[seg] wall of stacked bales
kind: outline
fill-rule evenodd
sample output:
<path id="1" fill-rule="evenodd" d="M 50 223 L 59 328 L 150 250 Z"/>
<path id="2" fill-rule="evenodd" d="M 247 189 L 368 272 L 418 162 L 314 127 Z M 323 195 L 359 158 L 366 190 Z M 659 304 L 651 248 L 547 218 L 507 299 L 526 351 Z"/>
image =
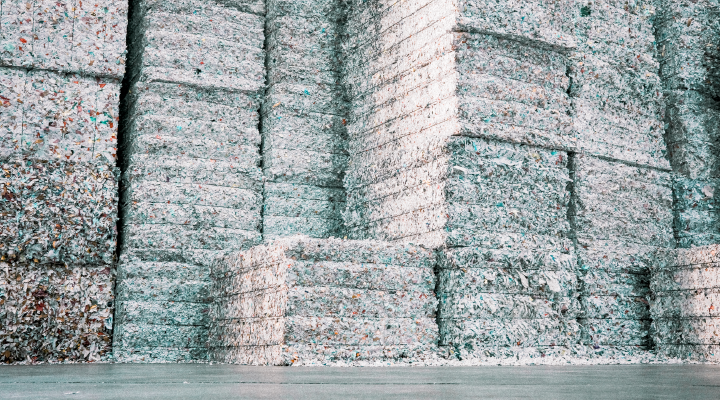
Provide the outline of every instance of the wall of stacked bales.
<path id="1" fill-rule="evenodd" d="M 62 1 L 4 1 L 1 6 L 0 43 L 0 362 L 93 361 L 104 359 L 110 354 L 113 322 L 115 261 L 118 203 L 116 155 L 119 112 L 120 81 L 125 71 L 125 41 L 127 22 L 127 3 L 106 1 L 92 2 Z"/>
<path id="2" fill-rule="evenodd" d="M 436 1 L 403 2 L 349 2 L 345 66 L 346 93 L 351 102 L 348 129 L 350 161 L 345 181 L 348 199 L 345 218 L 349 236 L 420 244 L 440 250 L 438 280 L 440 342 L 452 357 L 505 357 L 513 354 L 539 358 L 549 352 L 566 353 L 579 338 L 576 266 L 568 219 L 570 169 L 568 152 L 575 144 L 568 91 L 568 52 L 573 48 L 572 19 L 559 17 L 572 14 L 571 3 L 499 5 L 494 2 Z"/>
<path id="3" fill-rule="evenodd" d="M 342 96 L 339 78 L 340 62 L 337 51 L 344 16 L 338 0 L 306 0 L 302 1 L 270 0 L 267 4 L 266 40 L 268 83 L 262 110 L 263 166 L 266 182 L 264 187 L 263 236 L 266 240 L 296 234 L 303 234 L 319 238 L 342 236 L 341 212 L 346 204 L 342 180 L 347 165 L 345 117 L 346 106 Z"/>
<path id="4" fill-rule="evenodd" d="M 716 192 L 720 175 L 718 167 L 718 140 L 720 136 L 720 52 L 720 4 L 716 1 L 673 1 L 659 0 L 655 24 L 660 70 L 667 107 L 665 118 L 665 133 L 671 163 L 676 176 L 673 183 L 675 204 L 674 210 L 675 222 L 674 228 L 679 247 L 685 248 L 719 243 L 720 237 L 720 224 Z"/>
<path id="5" fill-rule="evenodd" d="M 213 258 L 225 251 L 247 249 L 261 241 L 262 178 L 260 149 L 259 112 L 265 80 L 264 51 L 265 1 L 216 2 L 147 0 L 134 2 L 131 11 L 129 45 L 129 70 L 125 78 L 124 117 L 122 133 L 121 238 L 118 274 L 116 326 L 114 348 L 117 360 L 138 362 L 203 360 L 207 358 L 206 344 L 209 303 L 209 265 Z"/>

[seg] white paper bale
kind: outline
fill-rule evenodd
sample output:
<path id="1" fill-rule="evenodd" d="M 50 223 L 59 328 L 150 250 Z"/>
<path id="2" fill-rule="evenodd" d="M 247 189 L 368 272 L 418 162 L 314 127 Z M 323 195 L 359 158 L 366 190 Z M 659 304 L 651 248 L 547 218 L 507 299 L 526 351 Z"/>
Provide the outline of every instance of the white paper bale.
<path id="1" fill-rule="evenodd" d="M 210 357 L 219 361 L 250 364 L 286 365 L 295 362 L 303 364 L 327 359 L 326 349 L 335 347 L 344 355 L 335 362 L 355 362 L 360 355 L 349 356 L 367 346 L 423 348 L 420 354 L 431 353 L 437 344 L 438 333 L 435 318 L 437 301 L 434 294 L 435 279 L 432 270 L 434 263 L 434 253 L 418 247 L 392 245 L 388 243 L 368 241 L 364 242 L 297 237 L 279 239 L 266 246 L 259 246 L 245 252 L 233 254 L 217 262 L 213 268 L 215 300 L 210 314 L 213 321 L 210 330 Z M 396 359 L 397 355 L 373 352 L 372 361 Z M 270 354 L 258 352 L 258 346 L 277 346 Z M 298 353 L 294 361 L 289 361 L 283 353 Z M 313 346 L 325 344 L 325 351 Z M 412 357 L 406 361 L 418 361 Z"/>
<path id="2" fill-rule="evenodd" d="M 115 305 L 113 291 L 115 272 L 111 265 L 99 263 L 93 266 L 66 264 L 39 265 L 30 263 L 12 263 L 0 262 L 0 318 L 3 322 L 0 332 L 0 360 L 5 363 L 22 362 L 29 359 L 39 362 L 74 362 L 107 360 L 112 350 L 113 313 Z"/>

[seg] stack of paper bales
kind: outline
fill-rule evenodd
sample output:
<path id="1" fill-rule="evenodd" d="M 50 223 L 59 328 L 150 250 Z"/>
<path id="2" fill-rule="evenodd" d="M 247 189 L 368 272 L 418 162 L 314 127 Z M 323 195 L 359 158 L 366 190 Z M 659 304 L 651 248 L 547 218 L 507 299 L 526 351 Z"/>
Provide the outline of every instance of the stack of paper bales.
<path id="1" fill-rule="evenodd" d="M 577 51 L 572 54 L 572 63 L 569 73 L 572 80 L 571 94 L 574 114 L 573 119 L 578 141 L 578 148 L 581 152 L 668 170 L 669 164 L 665 157 L 666 147 L 663 138 L 663 114 L 662 89 L 658 72 L 659 66 L 655 56 L 655 39 L 651 20 L 655 11 L 652 1 L 634 1 L 632 5 L 617 0 L 603 0 L 582 5 L 576 10 L 578 46 Z"/>
<path id="2" fill-rule="evenodd" d="M 128 84 L 123 141 L 122 221 L 121 256 L 118 274 L 118 314 L 114 341 L 116 358 L 125 361 L 159 362 L 206 359 L 207 319 L 209 307 L 209 266 L 214 258 L 226 251 L 245 249 L 261 242 L 262 173 L 260 167 L 259 111 L 264 81 L 264 1 L 243 2 L 232 6 L 196 1 L 173 2 L 148 0 L 139 2 L 134 6 L 130 28 Z"/>
<path id="3" fill-rule="evenodd" d="M 348 128 L 350 161 L 345 183 L 348 197 L 345 218 L 349 237 L 421 244 L 442 250 L 438 290 L 441 343 L 462 356 L 480 357 L 516 355 L 521 349 L 568 346 L 579 341 L 574 257 L 567 216 L 569 199 L 568 149 L 574 145 L 566 71 L 568 63 L 565 53 L 573 44 L 572 28 L 554 13 L 568 4 L 533 2 L 501 8 L 492 2 L 427 1 L 396 2 L 350 2 L 343 50 L 348 60 L 344 65 L 345 91 L 351 103 Z M 525 13 L 534 17 L 522 24 Z M 519 326 L 507 327 L 508 321 L 518 322 Z"/>
<path id="4" fill-rule="evenodd" d="M 637 167 L 578 154 L 573 161 L 574 189 L 574 200 L 571 214 L 575 228 L 581 285 L 582 320 L 584 340 L 599 353 L 618 354 L 638 353 L 650 346 L 649 335 L 650 316 L 648 307 L 649 281 L 648 275 L 658 249 L 673 248 L 671 179 L 669 173 L 649 168 Z"/>
<path id="5" fill-rule="evenodd" d="M 267 4 L 267 48 L 268 86 L 262 109 L 263 168 L 266 179 L 263 218 L 263 236 L 265 240 L 297 234 L 320 238 L 343 235 L 341 213 L 345 206 L 342 178 L 347 165 L 345 103 L 343 99 L 339 77 L 340 63 L 337 50 L 344 14 L 339 0 L 270 0 Z"/>
<path id="6" fill-rule="evenodd" d="M 375 10 L 372 5 L 349 10 L 348 38 L 344 51 L 349 56 L 345 68 L 346 91 L 352 100 L 349 127 L 350 166 L 344 182 L 349 196 L 345 220 L 351 237 L 409 241 L 435 246 L 446 244 L 445 220 L 449 218 L 446 205 L 445 185 L 451 170 L 461 175 L 467 168 L 461 165 L 465 152 L 478 151 L 492 158 L 492 151 L 499 151 L 497 158 L 514 146 L 482 140 L 479 146 L 497 149 L 466 150 L 461 140 L 450 140 L 453 135 L 474 136 L 558 148 L 569 145 L 572 125 L 568 115 L 566 66 L 562 54 L 523 45 L 519 42 L 486 35 L 453 33 L 457 11 L 440 0 L 424 5 L 419 2 L 406 2 Z M 371 33 L 358 33 L 369 25 L 376 36 L 361 40 Z"/>
<path id="7" fill-rule="evenodd" d="M 127 2 L 102 1 L 83 4 L 61 1 L 4 1 L 0 9 L 0 182 L 0 259 L 4 275 L 0 298 L 0 362 L 100 360 L 110 352 L 113 307 L 114 257 L 116 247 L 118 206 L 116 157 L 120 82 L 124 72 Z"/>
<path id="8" fill-rule="evenodd" d="M 570 355 L 575 344 L 579 342 L 580 330 L 577 319 L 580 308 L 577 298 L 577 276 L 574 270 L 577 261 L 572 255 L 555 252 L 524 251 L 514 250 L 491 250 L 479 248 L 454 248 L 441 253 L 438 275 L 438 291 L 440 298 L 440 346 L 449 346 L 449 353 L 459 358 L 474 357 L 515 358 L 519 357 L 538 358 L 565 354 Z"/>
<path id="9" fill-rule="evenodd" d="M 335 239 L 313 239 L 301 236 L 294 236 L 231 255 L 217 263 L 213 269 L 213 293 L 212 320 L 208 344 L 211 360 L 252 365 L 287 365 L 356 364 L 386 362 L 411 363 L 429 361 L 437 356 L 438 327 L 435 320 L 437 303 L 434 293 L 435 283 L 433 268 L 435 261 L 433 252 L 419 247 L 372 241 L 350 241 Z"/>
<path id="10" fill-rule="evenodd" d="M 573 126 L 577 137 L 577 154 L 570 165 L 573 172 L 573 206 L 571 211 L 580 271 L 583 337 L 591 352 L 612 357 L 642 353 L 650 345 L 648 300 L 649 268 L 655 248 L 675 248 L 672 227 L 672 190 L 663 132 L 664 103 L 656 56 L 652 20 L 655 9 L 652 1 L 636 1 L 629 3 L 611 0 L 604 0 L 585 4 L 578 3 L 575 9 L 577 48 L 572 54 L 568 74 L 572 83 L 569 91 L 572 101 Z"/>
<path id="11" fill-rule="evenodd" d="M 676 357 L 695 361 L 716 362 L 720 361 L 720 338 L 717 333 L 720 328 L 720 313 L 717 308 L 720 295 L 720 245 L 711 245 L 689 249 L 680 249 L 669 252 L 662 252 L 653 266 L 651 285 L 654 297 L 651 307 L 653 322 L 653 336 L 659 353 L 671 357 Z"/>
<path id="12" fill-rule="evenodd" d="M 674 188 L 675 198 L 675 230 L 681 247 L 703 246 L 720 242 L 720 217 L 715 193 L 719 186 L 718 161 L 718 146 L 717 141 L 720 136 L 720 50 L 720 3 L 711 0 L 693 1 L 677 1 L 659 0 L 655 25 L 660 68 L 667 105 L 666 122 L 666 137 L 672 166 L 677 175 Z"/>
<path id="13" fill-rule="evenodd" d="M 457 84 L 452 28 L 457 10 L 447 0 L 425 1 L 417 0 L 397 3 L 352 1 L 348 5 L 346 31 L 347 36 L 343 44 L 345 59 L 343 76 L 350 107 L 348 129 L 349 167 L 345 179 L 347 194 L 347 208 L 344 218 L 349 236 L 358 239 L 407 240 L 411 237 L 441 230 L 446 214 L 437 209 L 443 203 L 442 176 L 447 175 L 447 157 L 445 143 L 451 134 L 457 132 L 457 102 L 454 97 Z"/>

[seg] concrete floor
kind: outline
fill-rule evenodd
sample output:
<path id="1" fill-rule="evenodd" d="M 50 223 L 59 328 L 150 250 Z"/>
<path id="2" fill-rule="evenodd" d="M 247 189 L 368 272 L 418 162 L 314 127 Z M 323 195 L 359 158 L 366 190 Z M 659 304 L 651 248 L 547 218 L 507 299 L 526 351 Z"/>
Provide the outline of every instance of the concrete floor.
<path id="1" fill-rule="evenodd" d="M 108 364 L 104 365 L 22 366 L 0 366 L 0 399 L 186 399 L 326 399 L 331 398 L 380 399 L 450 399 L 483 398 L 580 399 L 592 398 L 615 399 L 670 399 L 720 398 L 720 366 L 678 365 L 487 367 L 323 368 L 276 368 L 217 365 L 145 365 Z"/>

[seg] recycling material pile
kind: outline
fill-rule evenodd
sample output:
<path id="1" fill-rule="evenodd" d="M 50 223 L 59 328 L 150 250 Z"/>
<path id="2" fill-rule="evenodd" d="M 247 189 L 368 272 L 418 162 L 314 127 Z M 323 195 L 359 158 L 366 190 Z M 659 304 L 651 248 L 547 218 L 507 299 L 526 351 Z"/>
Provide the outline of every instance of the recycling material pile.
<path id="1" fill-rule="evenodd" d="M 212 320 L 208 342 L 210 360 L 253 365 L 363 365 L 383 363 L 425 363 L 437 358 L 438 329 L 435 320 L 437 301 L 434 294 L 435 278 L 433 271 L 435 260 L 433 252 L 419 247 L 372 241 L 351 241 L 335 239 L 312 239 L 302 235 L 277 240 L 244 252 L 235 253 L 216 263 L 213 269 L 213 305 L 210 313 Z"/>
<path id="2" fill-rule="evenodd" d="M 637 167 L 578 154 L 574 160 L 574 200 L 571 214 L 575 227 L 581 286 L 582 319 L 584 343 L 593 347 L 597 354 L 639 354 L 651 345 L 649 336 L 650 316 L 648 304 L 649 286 L 649 268 L 653 265 L 656 250 L 673 248 L 671 179 L 669 173 L 649 168 Z"/>
<path id="3" fill-rule="evenodd" d="M 720 339 L 717 332 L 720 327 L 720 313 L 717 307 L 720 295 L 720 245 L 712 245 L 672 251 L 660 252 L 653 266 L 651 286 L 654 297 L 651 307 L 653 322 L 653 336 L 658 353 L 667 356 L 694 361 L 709 362 L 720 362 Z"/>
<path id="4" fill-rule="evenodd" d="M 0 10 L 0 183 L 0 260 L 4 269 L 0 299 L 0 362 L 77 361 L 103 359 L 109 354 L 113 307 L 114 255 L 116 247 L 118 206 L 116 158 L 120 81 L 125 70 L 125 41 L 127 21 L 127 3 L 103 1 L 87 3 L 36 1 L 4 1 Z"/>
<path id="5" fill-rule="evenodd" d="M 265 240 L 297 234 L 304 234 L 318 238 L 342 236 L 342 210 L 346 207 L 342 179 L 347 164 L 345 104 L 343 99 L 339 77 L 340 63 L 337 52 L 337 46 L 341 33 L 344 14 L 338 0 L 268 0 L 267 5 L 267 48 L 268 86 L 262 109 L 263 167 L 266 179 L 263 218 L 263 236 Z"/>
<path id="6" fill-rule="evenodd" d="M 264 1 L 246 1 L 230 6 L 191 0 L 177 2 L 150 0 L 137 2 L 130 21 L 128 91 L 125 101 L 125 119 L 122 148 L 122 230 L 118 276 L 115 357 L 121 361 L 162 362 L 203 360 L 207 358 L 206 348 L 209 296 L 209 268 L 213 259 L 226 251 L 246 249 L 261 242 L 262 173 L 260 166 L 259 111 L 265 76 L 264 59 Z"/>
<path id="7" fill-rule="evenodd" d="M 440 304 L 439 308 L 440 346 L 448 346 L 445 354 L 451 358 L 468 359 L 523 359 L 527 362 L 538 362 L 547 355 L 553 358 L 574 355 L 580 335 L 580 328 L 577 319 L 580 307 L 577 297 L 577 276 L 574 270 L 576 258 L 569 254 L 547 251 L 543 252 L 513 249 L 454 248 L 441 253 L 438 270 Z"/>
<path id="8" fill-rule="evenodd" d="M 663 138 L 663 99 L 652 24 L 655 9 L 652 0 L 627 2 L 615 0 L 603 0 L 590 3 L 575 10 L 577 47 L 572 54 L 569 74 L 572 84 L 570 92 L 573 106 L 573 121 L 578 141 L 577 147 L 580 152 L 662 169 L 669 169 L 669 164 L 665 156 L 667 150 Z"/>
<path id="9" fill-rule="evenodd" d="M 457 131 L 455 91 L 456 79 L 452 29 L 456 9 L 446 0 L 393 2 L 352 0 L 347 3 L 346 35 L 342 49 L 345 60 L 343 77 L 350 110 L 348 114 L 348 145 L 350 160 L 345 179 L 347 194 L 347 208 L 344 218 L 349 237 L 357 239 L 375 239 L 429 244 L 427 239 L 419 237 L 441 229 L 446 214 L 439 210 L 443 202 L 442 177 L 447 174 L 448 157 L 445 146 L 448 136 Z"/>
<path id="10" fill-rule="evenodd" d="M 571 35 L 563 33 L 562 21 L 553 18 L 535 21 L 539 26 L 524 32 L 520 26 L 508 27 L 472 7 L 493 8 L 493 4 L 456 6 L 448 1 L 414 1 L 387 5 L 380 1 L 362 5 L 351 2 L 344 43 L 346 92 L 351 100 L 349 132 L 350 165 L 345 181 L 349 196 L 345 219 L 351 237 L 414 243 L 436 248 L 471 247 L 447 250 L 447 261 L 441 264 L 439 293 L 441 344 L 460 357 L 483 357 L 490 353 L 507 355 L 519 349 L 559 346 L 578 340 L 576 285 L 567 216 L 569 174 L 565 149 L 572 144 L 572 122 L 568 114 L 570 104 L 566 91 L 569 83 L 565 75 L 567 60 L 558 50 L 572 45 Z M 539 261 L 532 263 L 534 288 L 504 287 L 477 277 L 498 275 L 498 282 L 518 278 L 522 272 L 524 252 L 539 252 Z M 534 2 L 529 6 L 550 16 L 559 4 L 546 5 Z M 481 253 L 478 259 L 455 261 L 455 251 Z M 552 278 L 554 291 L 538 294 L 546 289 L 546 273 L 554 276 L 559 271 L 561 279 Z M 508 320 L 523 321 L 507 331 L 495 330 Z M 459 33 L 452 30 L 492 31 L 496 34 Z M 550 260 L 553 253 L 564 259 L 561 264 Z M 549 40 L 543 44 L 530 30 Z"/>
<path id="11" fill-rule="evenodd" d="M 659 0 L 655 25 L 659 60 L 667 109 L 665 118 L 666 128 L 666 137 L 671 163 L 676 174 L 674 185 L 675 205 L 675 227 L 679 247 L 684 248 L 720 243 L 720 217 L 718 213 L 717 191 L 719 187 L 718 174 L 719 160 L 717 139 L 720 135 L 720 51 L 720 3 L 714 0 L 688 1 Z"/>
<path id="12" fill-rule="evenodd" d="M 568 74 L 572 83 L 569 91 L 572 101 L 573 124 L 577 139 L 578 154 L 571 165 L 573 176 L 573 205 L 571 215 L 576 241 L 581 287 L 583 342 L 598 355 L 616 357 L 641 355 L 650 345 L 648 297 L 649 291 L 649 270 L 655 249 L 675 247 L 672 226 L 672 201 L 671 180 L 663 135 L 664 106 L 656 58 L 652 21 L 655 9 L 651 1 L 622 2 L 607 0 L 585 4 L 576 11 L 576 26 L 577 48 L 570 56 L 571 62 Z"/>

